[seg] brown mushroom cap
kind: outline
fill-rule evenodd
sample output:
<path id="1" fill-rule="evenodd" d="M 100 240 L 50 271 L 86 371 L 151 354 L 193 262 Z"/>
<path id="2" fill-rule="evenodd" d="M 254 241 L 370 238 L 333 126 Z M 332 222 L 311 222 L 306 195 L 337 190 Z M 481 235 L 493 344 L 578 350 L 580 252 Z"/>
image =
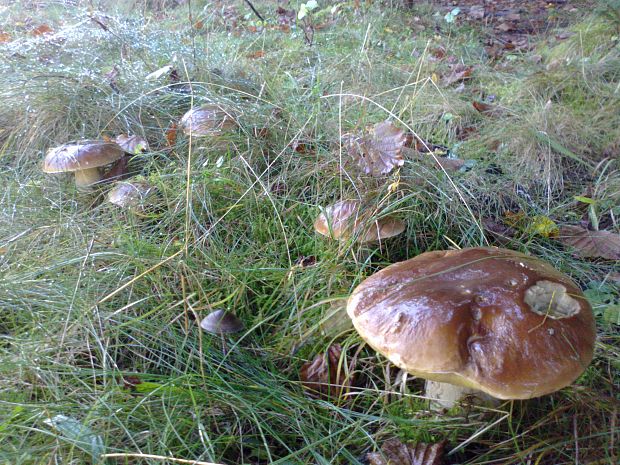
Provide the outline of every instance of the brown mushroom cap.
<path id="1" fill-rule="evenodd" d="M 209 104 L 194 108 L 185 113 L 180 122 L 183 132 L 187 135 L 197 137 L 217 135 L 228 129 L 235 127 L 236 125 L 232 112 L 221 107 L 215 104 Z"/>
<path id="2" fill-rule="evenodd" d="M 385 217 L 377 220 L 371 223 L 366 221 L 368 214 L 361 211 L 361 203 L 354 200 L 344 200 L 336 203 L 325 208 L 323 212 L 318 216 L 314 223 L 315 231 L 320 234 L 334 239 L 346 241 L 355 236 L 359 242 L 371 242 L 395 236 L 401 233 L 405 230 L 405 226 L 403 222 L 397 219 L 389 217 Z"/>
<path id="3" fill-rule="evenodd" d="M 451 251 L 427 252 L 409 260 L 391 265 L 362 282 L 349 298 L 347 311 L 362 338 L 396 365 L 412 374 L 431 380 L 478 389 L 500 399 L 526 399 L 550 393 L 570 384 L 583 372 L 592 359 L 595 339 L 595 325 L 591 307 L 579 288 L 571 279 L 542 260 L 509 250 L 483 247 Z"/>
<path id="4" fill-rule="evenodd" d="M 47 173 L 52 173 L 71 172 L 101 167 L 113 163 L 124 155 L 123 149 L 117 143 L 95 140 L 85 140 L 67 144 L 49 150 L 44 160 L 43 171 Z"/>
<path id="5" fill-rule="evenodd" d="M 212 312 L 203 319 L 200 324 L 201 328 L 210 333 L 215 334 L 225 334 L 239 332 L 244 329 L 243 323 L 235 316 L 223 310 L 217 310 Z"/>
<path id="6" fill-rule="evenodd" d="M 122 208 L 133 209 L 143 211 L 147 205 L 149 197 L 155 192 L 155 188 L 145 181 L 137 181 L 135 180 L 130 182 L 119 182 L 112 188 L 108 194 L 108 200 L 112 203 Z"/>
<path id="7" fill-rule="evenodd" d="M 126 152 L 130 154 L 138 154 L 146 152 L 150 149 L 147 141 L 143 138 L 139 136 L 135 135 L 130 136 L 130 135 L 121 134 L 115 138 L 115 142 Z"/>

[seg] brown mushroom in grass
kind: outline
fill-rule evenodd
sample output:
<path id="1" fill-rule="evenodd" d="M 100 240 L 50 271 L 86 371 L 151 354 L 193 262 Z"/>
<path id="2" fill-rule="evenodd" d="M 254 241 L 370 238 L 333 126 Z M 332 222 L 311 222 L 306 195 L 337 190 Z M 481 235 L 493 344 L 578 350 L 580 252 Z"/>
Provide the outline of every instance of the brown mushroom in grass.
<path id="1" fill-rule="evenodd" d="M 244 330 L 244 324 L 234 315 L 223 310 L 216 310 L 207 315 L 200 323 L 201 328 L 207 332 L 214 334 L 227 334 L 239 332 Z"/>
<path id="2" fill-rule="evenodd" d="M 325 208 L 323 212 L 318 216 L 314 223 L 315 231 L 320 234 L 331 238 L 343 241 L 347 241 L 355 237 L 359 243 L 376 241 L 395 236 L 401 234 L 405 229 L 405 224 L 400 220 L 390 217 L 386 217 L 373 221 L 369 221 L 369 212 L 362 211 L 360 202 L 353 200 L 344 200 L 336 203 Z"/>
<path id="3" fill-rule="evenodd" d="M 229 110 L 224 109 L 224 107 L 214 104 L 208 104 L 197 108 L 194 108 L 185 113 L 180 122 L 181 128 L 185 134 L 195 137 L 201 137 L 218 135 L 229 129 L 236 127 L 236 122 L 233 113 Z"/>
<path id="4" fill-rule="evenodd" d="M 47 173 L 53 173 L 74 172 L 76 185 L 79 190 L 89 190 L 102 179 L 101 167 L 111 164 L 121 158 L 124 154 L 124 150 L 116 143 L 96 140 L 86 140 L 64 145 L 50 149 L 46 155 L 43 165 L 43 171 Z"/>
<path id="5" fill-rule="evenodd" d="M 592 359 L 596 334 L 593 314 L 590 305 L 579 288 L 570 278 L 542 260 L 506 249 L 480 247 L 460 250 L 427 252 L 409 260 L 391 265 L 363 281 L 353 292 L 348 301 L 347 310 L 357 331 L 368 344 L 406 372 L 427 380 L 427 396 L 435 401 L 434 406 L 451 407 L 464 395 L 482 393 L 498 399 L 527 399 L 548 394 L 571 384 L 586 368 Z"/>
<path id="6" fill-rule="evenodd" d="M 108 201 L 124 209 L 136 212 L 144 213 L 153 203 L 153 195 L 156 191 L 155 187 L 144 181 L 136 180 L 119 182 L 108 192 Z"/>
<path id="7" fill-rule="evenodd" d="M 126 152 L 133 155 L 147 152 L 149 148 L 148 142 L 143 138 L 139 136 L 135 135 L 131 136 L 129 135 L 122 134 L 115 137 L 115 142 Z"/>

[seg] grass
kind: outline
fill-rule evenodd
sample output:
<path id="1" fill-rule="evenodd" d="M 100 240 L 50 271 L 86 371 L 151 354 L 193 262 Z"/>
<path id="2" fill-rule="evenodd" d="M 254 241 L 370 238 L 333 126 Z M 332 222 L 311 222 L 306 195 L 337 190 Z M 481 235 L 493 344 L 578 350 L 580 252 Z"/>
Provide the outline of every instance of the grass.
<path id="1" fill-rule="evenodd" d="M 419 379 L 398 386 L 395 368 L 362 344 L 352 331 L 322 323 L 333 311 L 332 301 L 345 297 L 365 277 L 391 263 L 431 250 L 498 243 L 479 227 L 481 217 L 500 218 L 506 210 L 576 223 L 584 213 L 574 195 L 595 197 L 600 227 L 618 231 L 620 60 L 614 21 L 593 14 L 567 25 L 568 40 L 541 37 L 533 51 L 509 53 L 497 62 L 487 58 L 477 28 L 460 22 L 448 28 L 427 4 L 409 13 L 387 4 L 354 9 L 353 2 L 342 3 L 333 18 L 327 7 L 316 15 L 315 45 L 308 46 L 300 29 L 280 30 L 272 16 L 264 29 L 239 1 L 235 17 L 223 2 L 192 2 L 174 9 L 170 2 L 144 2 L 133 14 L 129 3 L 43 2 L 2 6 L 0 23 L 13 41 L 0 44 L 0 301 L 0 464 L 95 463 L 93 446 L 83 442 L 85 432 L 53 429 L 45 421 L 58 415 L 70 416 L 102 440 L 106 453 L 146 454 L 215 463 L 356 464 L 389 437 L 425 441 L 450 440 L 450 464 L 614 463 L 618 453 L 618 327 L 600 320 L 595 360 L 575 385 L 544 398 L 504 404 L 498 412 L 475 411 L 440 417 L 427 413 Z M 46 149 L 73 139 L 112 136 L 119 133 L 135 133 L 148 139 L 153 151 L 133 158 L 130 165 L 158 188 L 158 207 L 144 217 L 132 216 L 103 201 L 103 193 L 79 194 L 69 178 L 44 175 L 39 168 Z M 472 165 L 470 171 L 445 174 L 424 163 L 408 160 L 398 174 L 377 182 L 341 170 L 339 135 L 390 118 L 396 119 L 426 140 L 448 146 Z M 356 198 L 365 192 L 381 214 L 393 212 L 407 222 L 407 234 L 376 247 L 332 242 L 314 234 L 310 227 L 321 206 L 342 198 Z M 353 366 L 357 381 L 349 400 L 309 398 L 300 385 L 299 367 L 335 341 L 344 346 L 342 366 Z M 509 246 L 545 258 L 587 288 L 606 283 L 617 293 L 617 263 L 579 259 L 552 239 L 522 233 Z M 235 112 L 240 128 L 215 140 L 190 140 L 180 133 L 170 148 L 164 134 L 189 108 L 210 100 Z M 218 307 L 234 312 L 249 328 L 242 336 L 221 339 L 199 332 L 197 320 Z M 440 46 L 475 70 L 463 89 L 434 82 L 432 77 L 450 74 L 449 62 L 432 58 L 432 50 Z M 505 113 L 497 118 L 480 115 L 470 103 L 493 95 Z M 143 79 L 168 63 L 176 67 L 181 81 Z M 164 463 L 159 459 L 130 458 L 107 463 Z M 30 31 L 41 23 L 49 24 L 53 34 L 36 36 Z M 295 266 L 300 257 L 316 257 L 314 267 Z M 260 2 L 260 11 L 276 11 L 272 4 Z M 113 82 L 105 75 L 117 67 L 119 73 Z M 253 135 L 262 128 L 269 128 L 266 137 Z"/>

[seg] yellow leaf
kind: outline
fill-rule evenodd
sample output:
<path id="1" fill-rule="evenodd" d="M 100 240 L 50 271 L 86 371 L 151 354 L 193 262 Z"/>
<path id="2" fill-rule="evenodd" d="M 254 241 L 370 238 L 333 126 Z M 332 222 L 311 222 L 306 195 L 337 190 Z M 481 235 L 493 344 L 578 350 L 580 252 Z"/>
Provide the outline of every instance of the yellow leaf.
<path id="1" fill-rule="evenodd" d="M 439 82 L 439 77 L 436 73 L 432 73 L 431 78 L 432 82 L 436 84 Z"/>
<path id="2" fill-rule="evenodd" d="M 532 216 L 530 224 L 526 227 L 526 231 L 530 234 L 539 235 L 545 237 L 557 237 L 559 233 L 559 227 L 554 221 L 547 217 L 543 215 L 537 215 L 533 217 Z"/>

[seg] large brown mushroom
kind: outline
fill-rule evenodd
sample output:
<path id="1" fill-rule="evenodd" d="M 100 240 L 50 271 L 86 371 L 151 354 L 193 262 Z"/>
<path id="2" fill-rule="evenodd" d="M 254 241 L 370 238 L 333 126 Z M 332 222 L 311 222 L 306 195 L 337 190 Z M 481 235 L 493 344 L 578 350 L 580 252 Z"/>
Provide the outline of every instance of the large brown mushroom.
<path id="1" fill-rule="evenodd" d="M 46 155 L 43 165 L 43 171 L 47 173 L 51 173 L 74 172 L 76 185 L 79 190 L 90 190 L 94 184 L 98 183 L 102 178 L 101 167 L 111 164 L 121 158 L 124 154 L 124 150 L 116 143 L 96 140 L 83 140 L 50 149 Z"/>
<path id="2" fill-rule="evenodd" d="M 317 218 L 314 223 L 314 228 L 317 233 L 338 240 L 345 241 L 355 238 L 361 243 L 376 241 L 398 235 L 405 230 L 405 225 L 402 221 L 388 216 L 374 221 L 369 221 L 369 212 L 363 210 L 360 202 L 353 200 L 345 200 L 336 203 L 325 208 Z"/>
<path id="3" fill-rule="evenodd" d="M 362 282 L 349 297 L 347 311 L 356 329 L 366 342 L 400 368 L 416 376 L 427 379 L 427 395 L 444 407 L 450 407 L 464 395 L 481 391 L 497 399 L 527 399 L 551 393 L 572 383 L 585 369 L 592 359 L 595 339 L 595 325 L 591 307 L 579 288 L 570 278 L 542 260 L 506 249 L 480 247 L 460 250 L 427 252 L 409 260 L 391 265 Z"/>
<path id="4" fill-rule="evenodd" d="M 223 310 L 215 310 L 206 316 L 200 323 L 201 328 L 207 332 L 213 334 L 229 334 L 243 331 L 245 327 L 242 321 L 234 315 Z"/>

